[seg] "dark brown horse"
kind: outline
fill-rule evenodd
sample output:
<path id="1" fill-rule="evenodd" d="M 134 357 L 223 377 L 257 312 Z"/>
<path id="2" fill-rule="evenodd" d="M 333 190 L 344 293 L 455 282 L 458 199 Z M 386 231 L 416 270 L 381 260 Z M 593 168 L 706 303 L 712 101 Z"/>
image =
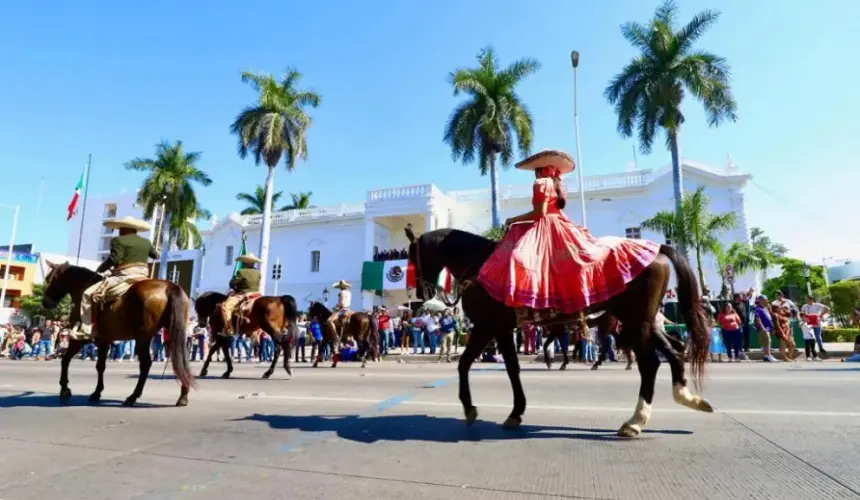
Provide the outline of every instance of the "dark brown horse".
<path id="1" fill-rule="evenodd" d="M 232 328 L 227 328 L 222 308 L 223 303 L 227 296 L 218 292 L 208 292 L 201 295 L 194 303 L 199 325 L 210 327 L 214 344 L 210 350 L 199 376 L 204 377 L 208 374 L 208 367 L 214 353 L 221 349 L 228 368 L 221 378 L 229 378 L 233 370 L 229 346 L 231 337 L 230 330 L 246 335 L 257 340 L 260 330 L 270 335 L 276 346 L 271 366 L 261 377 L 267 379 L 273 374 L 282 349 L 286 351 L 284 359 L 284 368 L 288 375 L 292 375 L 290 364 L 290 335 L 284 333 L 288 326 L 291 332 L 296 328 L 297 310 L 295 299 L 288 295 L 278 297 L 268 296 L 259 297 L 254 303 L 246 321 Z"/>
<path id="2" fill-rule="evenodd" d="M 189 300 L 182 288 L 172 282 L 160 280 L 143 280 L 132 285 L 128 291 L 114 303 L 107 305 L 95 315 L 97 323 L 95 343 L 99 352 L 96 365 L 98 380 L 95 390 L 89 397 L 90 403 L 99 403 L 104 386 L 103 376 L 111 343 L 117 340 L 135 340 L 140 369 L 139 379 L 133 393 L 123 402 L 123 406 L 133 406 L 141 396 L 152 364 L 150 346 L 153 336 L 163 328 L 167 330 L 167 350 L 174 374 L 181 387 L 181 392 L 175 406 L 187 406 L 189 389 L 196 385 L 189 366 L 186 339 L 186 331 L 189 315 Z M 103 280 L 102 276 L 86 268 L 73 266 L 68 263 L 54 264 L 49 262 L 50 271 L 46 279 L 43 304 L 46 308 L 54 308 L 68 293 L 73 301 L 70 323 L 74 325 L 80 318 L 80 305 L 83 292 L 90 286 Z M 68 347 L 61 360 L 60 397 L 62 402 L 67 404 L 72 394 L 68 386 L 68 370 L 70 361 L 80 350 L 84 342 L 70 338 Z"/>
<path id="3" fill-rule="evenodd" d="M 377 326 L 368 313 L 360 312 L 352 312 L 344 325 L 339 325 L 340 333 L 333 331 L 327 322 L 332 313 L 327 307 L 318 302 L 313 302 L 308 311 L 308 318 L 316 318 L 323 330 L 323 342 L 328 342 L 331 346 L 333 368 L 337 366 L 339 359 L 339 349 L 341 344 L 345 342 L 347 337 L 351 336 L 357 344 L 359 349 L 358 355 L 361 360 L 361 368 L 366 367 L 368 352 L 374 361 L 379 358 L 379 348 L 380 338 Z M 322 358 L 320 354 L 314 361 L 313 367 L 317 367 Z"/>
<path id="4" fill-rule="evenodd" d="M 696 281 L 688 262 L 679 256 L 673 248 L 663 245 L 656 259 L 638 276 L 628 284 L 624 292 L 584 312 L 588 314 L 603 310 L 613 315 L 622 323 L 622 335 L 636 355 L 641 381 L 638 401 L 633 415 L 618 431 L 619 436 L 630 437 L 638 436 L 650 418 L 656 377 L 660 362 L 657 351 L 664 355 L 671 366 L 674 401 L 693 409 L 708 412 L 714 411 L 708 402 L 688 389 L 683 362 L 670 341 L 654 326 L 654 319 L 668 285 L 673 266 L 677 277 L 679 304 L 691 338 L 691 368 L 696 387 L 702 383 L 709 348 L 710 336 L 700 304 Z M 438 290 L 437 279 L 443 268 L 447 268 L 461 288 L 459 295 L 465 312 L 474 324 L 469 341 L 459 363 L 459 396 L 469 425 L 477 419 L 478 413 L 472 402 L 468 379 L 470 366 L 492 338 L 496 338 L 514 393 L 514 408 L 504 424 L 505 428 L 517 428 L 521 423 L 526 407 L 526 400 L 519 374 L 520 370 L 512 331 L 518 323 L 513 309 L 493 299 L 475 279 L 480 268 L 496 248 L 496 243 L 481 236 L 454 229 L 441 229 L 422 234 L 419 239 L 408 226 L 405 233 L 410 242 L 409 259 L 415 266 L 417 293 L 420 299 L 427 300 Z"/>

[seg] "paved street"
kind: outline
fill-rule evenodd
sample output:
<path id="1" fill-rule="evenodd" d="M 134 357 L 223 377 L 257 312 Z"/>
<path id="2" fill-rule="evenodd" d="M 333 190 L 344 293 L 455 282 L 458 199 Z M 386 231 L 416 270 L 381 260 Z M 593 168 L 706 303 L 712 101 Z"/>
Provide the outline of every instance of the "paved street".
<path id="1" fill-rule="evenodd" d="M 173 408 L 179 389 L 170 376 L 161 381 L 162 365 L 156 365 L 138 408 L 118 407 L 134 386 L 137 363 L 109 363 L 102 407 L 87 406 L 85 399 L 96 383 L 94 363 L 75 360 L 71 374 L 72 406 L 58 407 L 58 362 L 0 361 L 0 499 L 238 499 L 242 498 L 461 499 L 721 499 L 730 498 L 835 499 L 860 497 L 860 400 L 857 396 L 859 368 L 835 362 L 783 364 L 711 364 L 705 394 L 718 410 L 715 414 L 694 413 L 671 402 L 668 366 L 661 370 L 653 416 L 647 432 L 635 440 L 619 440 L 613 433 L 631 414 L 637 397 L 638 374 L 612 364 L 594 373 L 577 364 L 566 372 L 548 371 L 540 364 L 526 364 L 522 375 L 530 404 L 522 429 L 508 433 L 500 428 L 512 401 L 507 375 L 499 365 L 478 364 L 471 374 L 473 394 L 481 415 L 474 427 L 466 429 L 457 397 L 456 365 L 379 363 L 362 370 L 353 365 L 313 370 L 301 364 L 290 381 L 281 369 L 268 381 L 259 380 L 263 365 L 238 365 L 233 380 L 202 379 L 187 408 Z M 211 373 L 219 375 L 224 366 L 217 363 Z"/>

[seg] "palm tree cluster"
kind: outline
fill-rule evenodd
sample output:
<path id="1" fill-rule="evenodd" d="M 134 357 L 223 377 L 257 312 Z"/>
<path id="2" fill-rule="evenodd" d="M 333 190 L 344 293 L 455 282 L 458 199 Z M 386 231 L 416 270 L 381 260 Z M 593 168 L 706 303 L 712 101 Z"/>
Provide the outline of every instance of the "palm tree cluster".
<path id="1" fill-rule="evenodd" d="M 659 129 L 663 131 L 672 158 L 675 199 L 675 213 L 660 213 L 648 221 L 652 227 L 672 232 L 685 255 L 688 243 L 694 247 L 699 261 L 703 252 L 717 252 L 712 233 L 729 227 L 732 215 L 704 217 L 706 200 L 700 190 L 689 197 L 683 197 L 678 137 L 685 118 L 680 108 L 687 93 L 702 103 L 710 125 L 716 126 L 726 120 L 737 120 L 737 108 L 730 86 L 730 67 L 723 57 L 695 49 L 695 43 L 719 18 L 719 13 L 706 10 L 694 16 L 685 26 L 677 27 L 678 8 L 674 0 L 664 0 L 648 24 L 628 23 L 622 27 L 622 36 L 641 52 L 609 83 L 604 96 L 616 109 L 619 133 L 627 138 L 636 134 L 642 151 L 650 152 Z M 490 175 L 492 228 L 500 229 L 498 169 L 510 167 L 516 155 L 529 155 L 534 135 L 534 120 L 524 100 L 517 93 L 517 85 L 540 69 L 539 61 L 525 57 L 503 67 L 493 49 L 489 46 L 478 53 L 476 66 L 455 69 L 449 76 L 454 96 L 465 96 L 447 119 L 443 139 L 450 147 L 453 159 L 464 164 L 476 163 L 482 175 Z M 247 204 L 242 214 L 263 214 L 259 254 L 265 268 L 268 255 L 272 207 L 284 194 L 273 190 L 275 167 L 282 161 L 289 172 L 295 169 L 298 162 L 308 158 L 307 133 L 313 121 L 308 111 L 321 105 L 321 95 L 298 87 L 302 74 L 290 67 L 280 78 L 264 73 L 241 72 L 241 81 L 250 85 L 258 96 L 256 102 L 240 111 L 229 129 L 238 139 L 238 155 L 243 159 L 250 155 L 256 164 L 267 166 L 266 182 L 252 193 L 238 193 L 236 199 Z M 200 153 L 185 153 L 180 142 L 159 145 L 155 159 L 129 161 L 127 168 L 149 172 L 139 199 L 149 218 L 160 204 L 169 221 L 161 238 L 183 244 L 199 238 L 192 222 L 209 214 L 197 204 L 191 184 L 208 185 L 212 181 L 195 166 Z M 280 210 L 310 207 L 310 192 L 290 195 L 292 202 Z M 739 249 L 728 248 L 724 255 L 739 255 Z M 266 272 L 260 286 L 265 291 Z"/>
<path id="2" fill-rule="evenodd" d="M 181 248 L 187 248 L 189 244 L 199 245 L 200 236 L 194 221 L 211 216 L 199 204 L 194 187 L 195 183 L 204 186 L 210 185 L 212 181 L 207 174 L 196 166 L 202 153 L 185 151 L 180 140 L 172 143 L 164 141 L 156 145 L 155 157 L 151 158 L 135 158 L 125 164 L 125 169 L 143 172 L 147 175 L 138 193 L 137 202 L 142 208 L 144 217 L 151 220 L 157 211 L 161 214 L 161 227 L 153 229 L 161 231 L 161 259 L 159 267 L 159 279 L 166 279 L 167 267 L 167 250 L 175 243 Z"/>

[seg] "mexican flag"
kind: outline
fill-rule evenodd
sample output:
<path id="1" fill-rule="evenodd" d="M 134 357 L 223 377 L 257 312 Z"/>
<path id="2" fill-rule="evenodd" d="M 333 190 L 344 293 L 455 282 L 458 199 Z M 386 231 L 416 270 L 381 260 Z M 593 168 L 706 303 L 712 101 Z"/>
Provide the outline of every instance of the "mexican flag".
<path id="1" fill-rule="evenodd" d="M 406 259 L 377 262 L 364 262 L 362 273 L 361 290 L 380 292 L 390 290 L 403 290 L 416 287 L 416 283 L 414 265 Z M 443 269 L 439 276 L 438 285 L 449 292 L 453 289 L 453 278 L 447 270 Z"/>
<path id="2" fill-rule="evenodd" d="M 246 235 L 243 230 L 242 235 L 242 243 L 237 258 L 246 255 L 247 252 L 246 247 Z M 239 269 L 240 262 L 236 261 L 234 267 L 233 276 L 235 276 Z"/>
<path id="3" fill-rule="evenodd" d="M 75 215 L 79 199 L 80 199 L 81 192 L 84 188 L 85 179 L 86 171 L 86 166 L 76 185 L 74 194 L 67 208 L 68 212 L 67 217 L 67 221 L 71 220 L 74 215 Z"/>

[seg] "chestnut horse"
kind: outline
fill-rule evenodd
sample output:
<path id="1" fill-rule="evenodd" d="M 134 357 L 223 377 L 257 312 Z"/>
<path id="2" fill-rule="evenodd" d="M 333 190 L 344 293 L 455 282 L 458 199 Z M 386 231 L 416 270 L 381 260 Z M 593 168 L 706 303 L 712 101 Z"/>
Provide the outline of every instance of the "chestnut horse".
<path id="1" fill-rule="evenodd" d="M 250 337 L 257 337 L 259 329 L 270 335 L 276 346 L 271 366 L 261 377 L 267 379 L 272 375 L 277 364 L 281 350 L 285 350 L 284 367 L 288 375 L 292 375 L 290 364 L 290 336 L 283 333 L 286 327 L 296 328 L 297 308 L 295 299 L 289 295 L 279 297 L 263 296 L 256 299 L 245 322 L 232 330 Z M 228 333 L 221 306 L 228 296 L 217 292 L 208 292 L 200 295 L 194 303 L 199 325 L 204 326 L 209 325 L 214 344 L 211 348 L 200 373 L 201 378 L 208 374 L 208 367 L 214 353 L 220 349 L 224 356 L 228 371 L 222 374 L 222 378 L 229 378 L 233 370 L 229 346 L 232 335 Z"/>
<path id="2" fill-rule="evenodd" d="M 673 266 L 677 277 L 679 304 L 691 338 L 691 369 L 696 387 L 701 385 L 709 350 L 710 335 L 700 303 L 697 282 L 688 262 L 669 246 L 662 245 L 657 258 L 618 295 L 583 312 L 587 314 L 604 311 L 618 319 L 622 325 L 621 335 L 635 352 L 641 379 L 638 401 L 632 417 L 617 431 L 621 437 L 634 437 L 640 434 L 650 418 L 656 377 L 660 362 L 657 351 L 663 354 L 671 366 L 674 399 L 676 403 L 701 411 L 712 412 L 713 408 L 707 401 L 689 391 L 682 359 L 664 333 L 654 326 L 654 318 L 665 294 Z M 459 361 L 459 395 L 467 421 L 471 425 L 479 415 L 472 401 L 468 378 L 470 366 L 492 338 L 496 338 L 514 393 L 514 406 L 503 426 L 508 429 L 518 428 L 526 408 L 526 400 L 519 373 L 520 369 L 512 333 L 517 323 L 515 310 L 492 298 L 476 280 L 477 273 L 496 248 L 497 243 L 479 235 L 454 229 L 438 229 L 417 237 L 408 225 L 405 233 L 410 242 L 409 259 L 414 265 L 418 299 L 427 300 L 440 290 L 436 282 L 443 268 L 447 268 L 459 285 L 463 309 L 474 325 L 465 350 Z M 567 317 L 565 323 L 575 318 Z"/>
<path id="3" fill-rule="evenodd" d="M 318 302 L 313 302 L 309 308 L 308 313 L 308 318 L 316 318 L 323 330 L 323 342 L 328 342 L 331 347 L 332 359 L 332 368 L 337 366 L 339 359 L 339 346 L 351 335 L 359 347 L 359 355 L 362 369 L 366 366 L 368 351 L 374 361 L 379 358 L 379 346 L 380 338 L 377 325 L 367 313 L 361 312 L 352 312 L 345 325 L 342 325 L 340 335 L 327 324 L 332 313 L 327 307 Z M 322 358 L 320 353 L 314 361 L 313 367 L 317 367 Z"/>
<path id="4" fill-rule="evenodd" d="M 95 314 L 97 329 L 94 342 L 98 350 L 97 366 L 98 380 L 95 390 L 89 397 L 90 403 L 99 403 L 104 386 L 103 376 L 111 343 L 118 340 L 135 340 L 140 369 L 139 379 L 133 393 L 123 402 L 123 406 L 133 406 L 141 396 L 152 364 L 150 349 L 152 337 L 163 328 L 167 330 L 167 353 L 181 390 L 176 406 L 187 406 L 189 389 L 195 387 L 195 382 L 189 366 L 186 338 L 186 331 L 189 315 L 189 300 L 183 289 L 172 282 L 152 279 L 134 283 L 124 295 Z M 103 280 L 102 276 L 91 270 L 66 263 L 56 264 L 48 262 L 50 271 L 45 280 L 46 284 L 42 306 L 53 309 L 66 295 L 70 295 L 73 303 L 70 318 L 72 326 L 80 320 L 80 306 L 83 292 L 90 286 Z M 68 386 L 68 370 L 70 361 L 80 350 L 84 342 L 70 338 L 68 347 L 61 360 L 60 394 L 61 402 L 67 403 L 72 394 Z"/>

